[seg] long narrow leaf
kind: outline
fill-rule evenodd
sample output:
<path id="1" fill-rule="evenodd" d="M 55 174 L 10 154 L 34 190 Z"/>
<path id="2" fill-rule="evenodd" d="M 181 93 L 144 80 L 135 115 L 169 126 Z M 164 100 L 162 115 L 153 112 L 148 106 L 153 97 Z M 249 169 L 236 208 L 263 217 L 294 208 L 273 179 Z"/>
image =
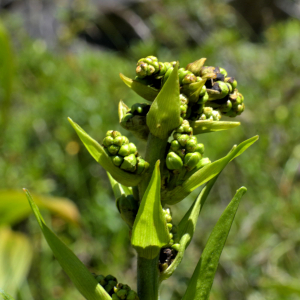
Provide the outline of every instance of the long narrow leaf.
<path id="1" fill-rule="evenodd" d="M 229 154 L 222 158 L 204 167 L 196 172 L 187 179 L 182 185 L 177 187 L 171 191 L 163 193 L 162 202 L 166 204 L 175 204 L 179 202 L 186 197 L 195 189 L 203 184 L 207 182 L 219 174 L 230 161 L 241 154 L 249 147 L 258 140 L 258 136 L 255 136 L 243 142 L 233 149 Z"/>
<path id="2" fill-rule="evenodd" d="M 163 272 L 162 272 L 160 276 L 160 281 L 165 280 L 171 276 L 181 262 L 183 258 L 185 251 L 189 244 L 194 234 L 199 215 L 207 198 L 207 197 L 211 190 L 218 177 L 218 175 L 208 182 L 206 186 L 202 189 L 198 196 L 182 219 L 178 225 L 178 233 L 177 231 L 179 247 L 178 252 L 174 260 L 170 266 Z"/>
<path id="3" fill-rule="evenodd" d="M 147 115 L 147 125 L 151 133 L 155 136 L 161 139 L 166 139 L 170 135 L 171 131 L 180 125 L 180 107 L 179 90 L 178 67 L 177 63 L 172 72 L 166 82 L 153 102 L 149 111 Z"/>
<path id="4" fill-rule="evenodd" d="M 131 243 L 141 257 L 148 259 L 153 259 L 158 255 L 161 248 L 167 244 L 170 240 L 166 222 L 160 200 L 161 178 L 160 176 L 159 161 L 157 161 L 148 187 L 144 194 L 133 226 Z"/>
<path id="5" fill-rule="evenodd" d="M 193 134 L 196 135 L 204 133 L 214 132 L 218 131 L 227 130 L 233 128 L 234 128 L 240 125 L 240 122 L 222 121 L 202 121 L 198 120 L 200 121 L 191 121 L 190 124 L 193 129 Z"/>
<path id="6" fill-rule="evenodd" d="M 159 92 L 159 91 L 153 88 L 143 84 L 139 82 L 127 77 L 124 75 L 120 73 L 120 77 L 125 84 L 140 96 L 149 101 L 154 101 Z"/>
<path id="7" fill-rule="evenodd" d="M 108 177 L 114 193 L 115 199 L 118 199 L 121 195 L 125 194 L 126 195 L 132 195 L 133 193 L 132 188 L 124 186 L 119 183 L 111 176 L 109 172 L 107 172 Z"/>
<path id="8" fill-rule="evenodd" d="M 220 257 L 229 233 L 233 221 L 241 199 L 247 189 L 245 187 L 241 187 L 236 193 L 234 197 L 225 210 L 214 227 L 212 232 L 207 242 L 200 259 L 198 263 L 191 279 L 189 283 L 185 294 L 181 300 L 208 300 L 210 292 L 213 282 L 214 278 L 219 262 Z"/>
<path id="9" fill-rule="evenodd" d="M 64 271 L 65 271 L 81 294 L 88 300 L 111 300 L 111 298 L 101 286 L 97 282 L 92 275 L 84 265 L 68 247 L 48 228 L 43 219 L 37 207 L 28 191 L 24 189 L 26 195 L 33 212 L 38 222 L 44 236 L 55 257 L 56 257 Z"/>
<path id="10" fill-rule="evenodd" d="M 112 177 L 122 184 L 126 186 L 137 186 L 143 176 L 128 173 L 115 166 L 110 158 L 107 154 L 102 146 L 85 132 L 79 125 L 74 122 L 69 118 L 68 119 L 70 123 L 75 130 L 81 140 L 93 158 L 107 171 L 112 175 Z"/>

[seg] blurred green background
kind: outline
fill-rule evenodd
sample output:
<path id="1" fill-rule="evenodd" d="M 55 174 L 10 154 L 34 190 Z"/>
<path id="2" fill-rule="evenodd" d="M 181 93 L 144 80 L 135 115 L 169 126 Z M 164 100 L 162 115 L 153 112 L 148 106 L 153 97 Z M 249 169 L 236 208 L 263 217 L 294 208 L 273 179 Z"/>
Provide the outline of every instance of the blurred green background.
<path id="1" fill-rule="evenodd" d="M 32 215 L 21 189 L 25 187 L 31 191 L 42 209 L 46 220 L 92 272 L 99 274 L 113 274 L 122 282 L 135 287 L 135 261 L 126 225 L 119 217 L 106 173 L 92 158 L 84 148 L 67 120 L 68 115 L 96 139 L 101 140 L 107 130 L 114 129 L 126 134 L 118 124 L 117 105 L 121 98 L 127 105 L 143 101 L 120 81 L 119 72 L 133 78 L 137 59 L 150 55 L 157 55 L 160 61 L 179 60 L 182 67 L 198 58 L 207 57 L 207 65 L 224 67 L 238 81 L 239 89 L 245 97 L 246 110 L 237 120 L 243 125 L 228 131 L 205 134 L 197 137 L 206 145 L 206 154 L 212 161 L 224 156 L 233 145 L 258 134 L 261 139 L 226 168 L 219 178 L 201 215 L 195 236 L 181 265 L 170 279 L 163 284 L 162 299 L 180 300 L 211 230 L 237 188 L 244 185 L 249 189 L 240 207 L 221 258 L 210 299 L 227 300 L 300 299 L 300 186 L 300 78 L 300 0 L 276 1 L 272 0 L 232 1 L 211 0 L 149 1 L 93 1 L 84 0 L 72 1 L 0 0 L 0 220 L 0 286 L 19 300 L 83 299 L 61 269 L 44 240 Z M 187 210 L 198 190 L 189 198 L 172 208 L 175 221 L 179 220 L 183 210 Z M 142 154 L 146 145 L 127 133 L 128 137 L 137 144 Z"/>

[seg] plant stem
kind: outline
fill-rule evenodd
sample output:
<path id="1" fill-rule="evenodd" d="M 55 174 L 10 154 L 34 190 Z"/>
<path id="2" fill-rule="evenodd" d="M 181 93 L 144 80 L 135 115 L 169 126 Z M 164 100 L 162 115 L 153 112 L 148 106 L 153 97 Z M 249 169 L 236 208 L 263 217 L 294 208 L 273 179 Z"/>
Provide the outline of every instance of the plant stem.
<path id="1" fill-rule="evenodd" d="M 150 181 L 154 168 L 155 164 L 157 160 L 160 160 L 160 170 L 162 171 L 165 161 L 165 153 L 167 144 L 167 140 L 162 140 L 155 136 L 150 133 L 148 138 L 146 150 L 145 160 L 148 162 L 150 166 L 148 170 L 143 179 L 139 185 L 139 195 L 140 201 L 141 201 Z"/>
<path id="2" fill-rule="evenodd" d="M 138 256 L 137 267 L 137 279 L 138 277 L 137 286 L 137 290 L 140 300 L 158 300 L 159 281 L 158 256 L 153 259 L 148 259 Z"/>

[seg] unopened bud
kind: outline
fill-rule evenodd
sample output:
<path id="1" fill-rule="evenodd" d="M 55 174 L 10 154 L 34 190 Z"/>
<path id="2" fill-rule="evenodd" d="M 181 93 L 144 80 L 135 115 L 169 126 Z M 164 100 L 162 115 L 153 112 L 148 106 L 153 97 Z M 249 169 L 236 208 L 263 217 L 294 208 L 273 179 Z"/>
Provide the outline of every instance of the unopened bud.
<path id="1" fill-rule="evenodd" d="M 173 152 L 169 152 L 166 159 L 166 164 L 168 169 L 171 170 L 178 170 L 182 168 L 183 164 L 182 160 L 177 154 Z"/>

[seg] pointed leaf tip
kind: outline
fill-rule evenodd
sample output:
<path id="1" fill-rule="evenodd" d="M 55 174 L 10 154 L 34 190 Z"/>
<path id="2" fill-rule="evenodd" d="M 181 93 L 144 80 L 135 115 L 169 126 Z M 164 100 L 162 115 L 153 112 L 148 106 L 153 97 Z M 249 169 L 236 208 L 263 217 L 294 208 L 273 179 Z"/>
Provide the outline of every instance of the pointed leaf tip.
<path id="1" fill-rule="evenodd" d="M 161 163 L 157 160 L 150 182 L 146 190 L 142 200 L 133 226 L 131 242 L 133 246 L 141 257 L 148 259 L 152 259 L 156 257 L 162 247 L 168 244 L 169 240 L 169 234 L 166 222 L 160 200 L 160 194 L 161 182 L 159 164 Z"/>
<path id="2" fill-rule="evenodd" d="M 226 242 L 230 230 L 241 199 L 247 189 L 244 187 L 238 189 L 235 195 L 224 211 L 223 213 L 214 227 L 203 251 L 201 257 L 191 278 L 184 296 L 183 296 L 182 300 L 188 300 L 192 299 L 203 300 L 208 300 L 210 292 L 219 262 L 220 257 Z"/>
<path id="3" fill-rule="evenodd" d="M 63 270 L 65 271 L 81 294 L 88 300 L 111 300 L 111 298 L 104 289 L 104 288 L 100 286 L 90 272 L 71 250 L 56 236 L 46 224 L 42 217 L 39 210 L 37 206 L 34 202 L 28 190 L 24 189 L 25 192 L 33 212 L 39 224 L 41 230 L 46 240 L 54 255 L 60 264 Z"/>

